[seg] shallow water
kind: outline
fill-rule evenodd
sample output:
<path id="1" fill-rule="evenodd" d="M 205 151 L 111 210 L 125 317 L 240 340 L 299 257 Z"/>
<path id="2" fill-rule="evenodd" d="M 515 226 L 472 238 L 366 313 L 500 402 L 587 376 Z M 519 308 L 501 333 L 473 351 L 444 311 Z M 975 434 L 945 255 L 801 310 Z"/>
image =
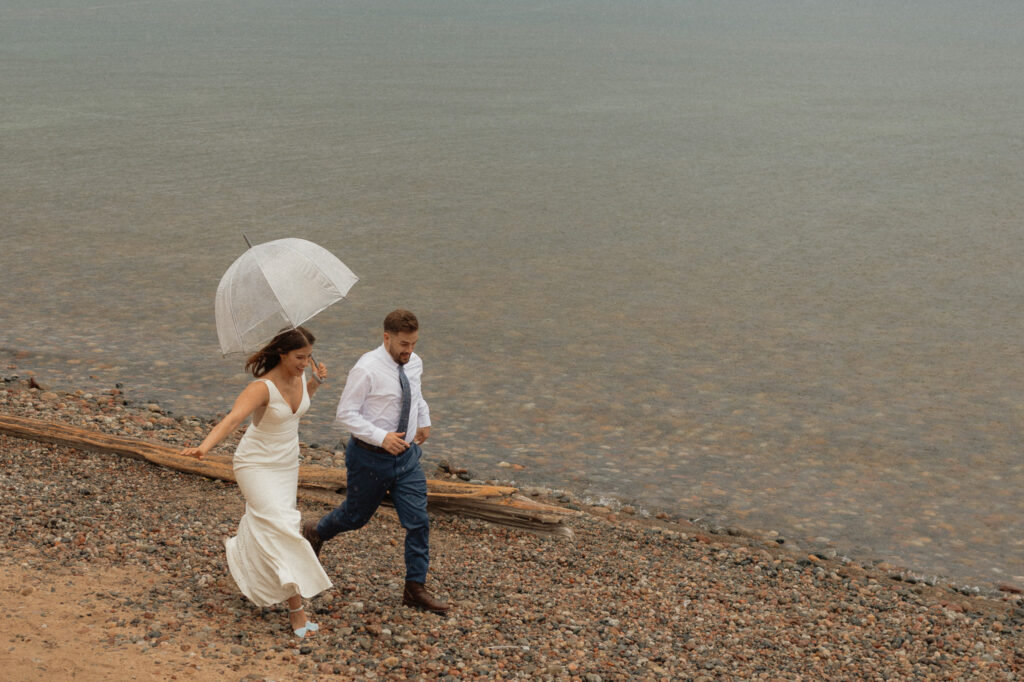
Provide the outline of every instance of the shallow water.
<path id="1" fill-rule="evenodd" d="M 100 389 L 122 381 L 130 397 L 155 400 L 179 413 L 225 412 L 245 381 L 239 359 L 219 356 L 211 303 L 220 275 L 251 241 L 303 236 L 331 249 L 361 277 L 348 299 L 310 322 L 333 378 L 303 426 L 306 441 L 336 442 L 330 418 L 348 366 L 379 341 L 379 322 L 392 307 L 410 307 L 421 316 L 426 388 L 435 424 L 429 455 L 463 461 L 478 477 L 508 477 L 513 462 L 517 482 L 564 487 L 595 500 L 612 495 L 647 509 L 779 532 L 792 539 L 829 538 L 840 549 L 970 581 L 1001 581 L 1024 573 L 1020 488 L 1022 263 L 1024 73 L 1019 70 L 1024 7 L 1005 1 L 967 7 L 946 3 L 675 2 L 294 2 L 188 1 L 98 3 L 0 0 L 0 206 L 3 357 L 10 373 L 36 372 L 40 382 Z"/>

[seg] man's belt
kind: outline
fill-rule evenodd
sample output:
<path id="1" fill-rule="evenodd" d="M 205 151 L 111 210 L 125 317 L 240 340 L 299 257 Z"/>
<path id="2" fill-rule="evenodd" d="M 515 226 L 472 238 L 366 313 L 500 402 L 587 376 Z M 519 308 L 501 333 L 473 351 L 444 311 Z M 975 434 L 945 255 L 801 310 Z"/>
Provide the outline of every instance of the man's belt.
<path id="1" fill-rule="evenodd" d="M 368 451 L 380 454 L 390 455 L 392 454 L 383 448 L 366 442 L 360 439 L 353 437 L 353 439 L 357 446 Z"/>

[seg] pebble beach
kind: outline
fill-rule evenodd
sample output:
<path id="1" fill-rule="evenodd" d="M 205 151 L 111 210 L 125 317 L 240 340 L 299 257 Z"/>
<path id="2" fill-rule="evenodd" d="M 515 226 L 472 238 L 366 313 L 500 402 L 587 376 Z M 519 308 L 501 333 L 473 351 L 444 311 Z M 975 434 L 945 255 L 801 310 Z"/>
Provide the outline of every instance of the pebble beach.
<path id="1" fill-rule="evenodd" d="M 1016 680 L 1024 667 L 1022 597 L 1011 589 L 981 593 L 942 583 L 921 581 L 893 566 L 790 549 L 783 540 L 730 531 L 719 534 L 684 522 L 650 519 L 564 502 L 582 512 L 567 522 L 573 537 L 543 536 L 446 514 L 432 514 L 432 564 L 428 585 L 454 608 L 444 617 L 401 606 L 403 532 L 392 511 L 383 508 L 367 527 L 327 544 L 321 559 L 335 587 L 306 602 L 321 631 L 301 641 L 289 634 L 283 607 L 259 609 L 242 598 L 225 569 L 223 541 L 232 535 L 244 506 L 235 484 L 169 470 L 142 461 L 0 436 L 2 468 L 0 587 L 4 592 L 3 657 L 7 679 L 257 680 L 324 679 L 383 680 L 535 679 L 598 682 L 613 680 Z M 211 425 L 206 419 L 168 414 L 155 404 L 131 404 L 116 387 L 99 394 L 51 391 L 26 380 L 7 378 L 0 394 L 0 414 L 31 417 L 171 444 L 191 443 Z M 306 447 L 303 460 L 330 465 L 333 453 Z M 305 516 L 320 515 L 326 508 L 299 503 Z"/>

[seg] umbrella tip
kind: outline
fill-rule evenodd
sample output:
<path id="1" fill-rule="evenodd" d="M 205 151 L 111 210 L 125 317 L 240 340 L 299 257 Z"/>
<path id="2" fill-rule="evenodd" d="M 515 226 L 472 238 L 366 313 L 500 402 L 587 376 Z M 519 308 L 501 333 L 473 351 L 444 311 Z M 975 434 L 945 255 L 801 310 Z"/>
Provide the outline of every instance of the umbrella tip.
<path id="1" fill-rule="evenodd" d="M 243 233 L 242 236 L 246 243 L 248 248 L 252 248 L 252 245 L 250 241 L 245 233 Z"/>

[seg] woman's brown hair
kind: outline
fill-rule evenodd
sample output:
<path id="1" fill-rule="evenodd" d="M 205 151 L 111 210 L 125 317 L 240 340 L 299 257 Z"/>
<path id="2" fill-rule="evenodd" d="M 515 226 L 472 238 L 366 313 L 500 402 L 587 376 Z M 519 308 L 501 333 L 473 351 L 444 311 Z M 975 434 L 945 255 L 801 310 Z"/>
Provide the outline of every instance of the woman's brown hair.
<path id="1" fill-rule="evenodd" d="M 264 347 L 248 358 L 245 367 L 245 371 L 250 372 L 256 377 L 261 377 L 278 365 L 282 355 L 297 349 L 313 345 L 315 341 L 314 335 L 304 327 L 300 326 L 296 328 L 282 331 Z"/>

